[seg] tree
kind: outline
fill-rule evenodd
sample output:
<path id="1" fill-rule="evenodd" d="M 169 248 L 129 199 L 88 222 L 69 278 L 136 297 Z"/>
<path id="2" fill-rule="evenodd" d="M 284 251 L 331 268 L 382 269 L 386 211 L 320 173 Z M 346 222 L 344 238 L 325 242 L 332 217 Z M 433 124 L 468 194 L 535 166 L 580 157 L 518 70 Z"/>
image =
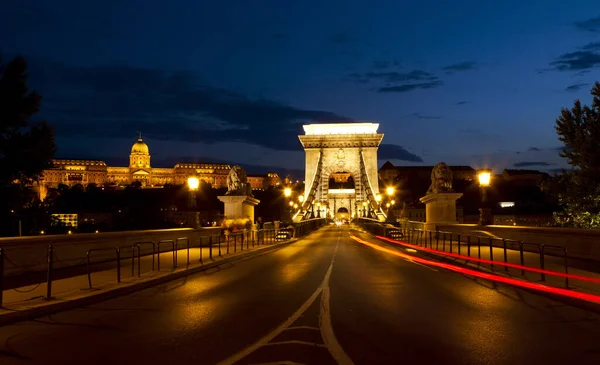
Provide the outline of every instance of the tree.
<path id="1" fill-rule="evenodd" d="M 564 170 L 553 178 L 553 184 L 552 189 L 557 196 L 563 211 L 554 214 L 558 225 L 586 228 L 600 227 L 600 83 L 596 82 L 591 91 L 593 99 L 591 106 L 582 106 L 580 101 L 576 100 L 572 109 L 562 109 L 560 117 L 556 121 L 556 130 L 560 140 L 564 145 L 559 156 L 566 158 L 571 166 L 571 170 Z"/>
<path id="2" fill-rule="evenodd" d="M 5 66 L 0 65 L 0 186 L 5 187 L 17 181 L 23 186 L 32 180 L 36 180 L 44 168 L 48 166 L 56 150 L 53 130 L 46 122 L 32 123 L 29 119 L 39 111 L 41 96 L 35 91 L 29 92 L 26 72 L 27 64 L 24 58 L 17 57 Z"/>

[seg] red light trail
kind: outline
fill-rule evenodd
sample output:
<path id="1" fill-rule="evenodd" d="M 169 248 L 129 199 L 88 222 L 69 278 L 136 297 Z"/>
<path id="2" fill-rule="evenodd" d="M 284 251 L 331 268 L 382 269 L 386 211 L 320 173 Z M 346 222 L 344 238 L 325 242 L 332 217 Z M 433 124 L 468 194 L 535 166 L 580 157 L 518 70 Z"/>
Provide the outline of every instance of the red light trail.
<path id="1" fill-rule="evenodd" d="M 594 303 L 600 304 L 600 296 L 596 295 L 578 292 L 566 289 L 551 287 L 535 283 L 525 281 L 482 272 L 444 263 L 437 262 L 406 254 L 390 249 L 370 243 L 351 234 L 351 238 L 360 243 L 380 251 L 384 252 L 412 261 L 422 264 L 441 268 L 471 276 L 485 279 L 510 285 L 564 296 Z"/>
<path id="2" fill-rule="evenodd" d="M 435 254 L 482 263 L 508 267 L 519 269 L 527 271 L 562 277 L 566 277 L 572 279 L 597 283 L 600 283 L 600 279 L 571 274 L 542 269 L 497 261 L 476 258 L 468 256 L 436 250 L 411 244 L 381 236 L 376 236 L 376 238 L 392 243 L 412 248 L 419 251 L 429 252 Z"/>

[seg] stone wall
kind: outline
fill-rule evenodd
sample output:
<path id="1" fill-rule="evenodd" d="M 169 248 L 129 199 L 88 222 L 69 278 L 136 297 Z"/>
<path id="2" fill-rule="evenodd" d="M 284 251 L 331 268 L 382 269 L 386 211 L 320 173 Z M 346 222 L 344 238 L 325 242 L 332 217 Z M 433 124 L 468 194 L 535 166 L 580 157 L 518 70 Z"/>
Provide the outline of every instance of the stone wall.
<path id="1" fill-rule="evenodd" d="M 541 244 L 558 246 L 567 248 L 569 257 L 596 260 L 600 261 L 600 230 L 586 229 L 556 228 L 512 226 L 484 226 L 461 224 L 456 225 L 438 225 L 437 229 L 441 231 L 452 232 L 463 234 L 482 235 L 490 235 L 501 238 Z"/>
<path id="2" fill-rule="evenodd" d="M 179 248 L 187 247 L 187 242 L 179 238 L 189 238 L 191 246 L 197 246 L 200 242 L 201 237 L 205 237 L 202 242 L 208 245 L 208 236 L 219 236 L 221 231 L 220 227 L 215 228 L 189 229 L 188 228 L 159 230 L 114 232 L 66 235 L 54 235 L 30 237 L 22 237 L 0 238 L 0 247 L 5 249 L 5 262 L 4 275 L 8 277 L 31 272 L 44 272 L 47 268 L 48 246 L 52 244 L 54 248 L 54 268 L 61 268 L 86 264 L 86 255 L 89 249 L 108 249 L 91 253 L 91 262 L 100 262 L 115 259 L 116 255 L 115 250 L 107 250 L 119 247 L 121 251 L 121 259 L 131 259 L 132 245 L 136 243 L 153 241 L 156 243 L 167 240 L 179 241 Z M 142 255 L 152 253 L 152 244 L 142 244 L 140 247 Z M 161 244 L 161 251 L 171 250 L 171 244 Z"/>

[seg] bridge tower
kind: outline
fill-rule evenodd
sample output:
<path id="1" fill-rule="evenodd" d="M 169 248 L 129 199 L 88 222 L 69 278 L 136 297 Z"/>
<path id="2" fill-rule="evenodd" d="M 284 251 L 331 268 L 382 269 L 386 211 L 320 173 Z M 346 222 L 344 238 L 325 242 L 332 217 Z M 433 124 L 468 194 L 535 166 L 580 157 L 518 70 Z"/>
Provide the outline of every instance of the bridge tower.
<path id="1" fill-rule="evenodd" d="M 318 217 L 333 217 L 336 213 L 347 211 L 350 217 L 371 217 L 383 221 L 386 217 L 376 197 L 379 195 L 377 155 L 378 148 L 384 135 L 377 133 L 379 123 L 341 123 L 337 124 L 312 124 L 303 126 L 305 135 L 298 135 L 305 151 L 305 184 L 304 201 L 302 205 L 294 216 L 295 221 Z M 347 178 L 346 184 L 335 184 L 332 188 L 329 180 L 334 181 L 334 177 Z"/>

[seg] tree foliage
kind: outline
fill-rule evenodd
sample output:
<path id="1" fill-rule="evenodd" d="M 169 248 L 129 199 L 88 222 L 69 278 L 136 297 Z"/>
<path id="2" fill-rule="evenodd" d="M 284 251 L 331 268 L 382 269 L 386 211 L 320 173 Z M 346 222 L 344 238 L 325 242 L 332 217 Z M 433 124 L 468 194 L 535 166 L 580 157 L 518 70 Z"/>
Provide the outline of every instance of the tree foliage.
<path id="1" fill-rule="evenodd" d="M 566 159 L 571 166 L 571 170 L 565 170 L 555 176 L 553 189 L 557 195 L 563 211 L 556 213 L 555 217 L 558 224 L 565 226 L 588 228 L 600 227 L 600 83 L 596 82 L 591 91 L 593 99 L 591 106 L 582 105 L 580 101 L 576 100 L 572 109 L 562 109 L 561 114 L 556 121 L 556 130 L 560 140 L 564 145 L 559 155 Z"/>
<path id="2" fill-rule="evenodd" d="M 29 119 L 39 111 L 41 96 L 35 91 L 29 91 L 27 84 L 27 64 L 24 58 L 18 57 L 4 66 L 0 65 L 0 187 L 9 185 L 16 181 L 23 185 L 32 180 L 36 180 L 43 169 L 47 167 L 51 160 L 55 151 L 54 134 L 52 128 L 45 122 L 34 123 Z"/>

